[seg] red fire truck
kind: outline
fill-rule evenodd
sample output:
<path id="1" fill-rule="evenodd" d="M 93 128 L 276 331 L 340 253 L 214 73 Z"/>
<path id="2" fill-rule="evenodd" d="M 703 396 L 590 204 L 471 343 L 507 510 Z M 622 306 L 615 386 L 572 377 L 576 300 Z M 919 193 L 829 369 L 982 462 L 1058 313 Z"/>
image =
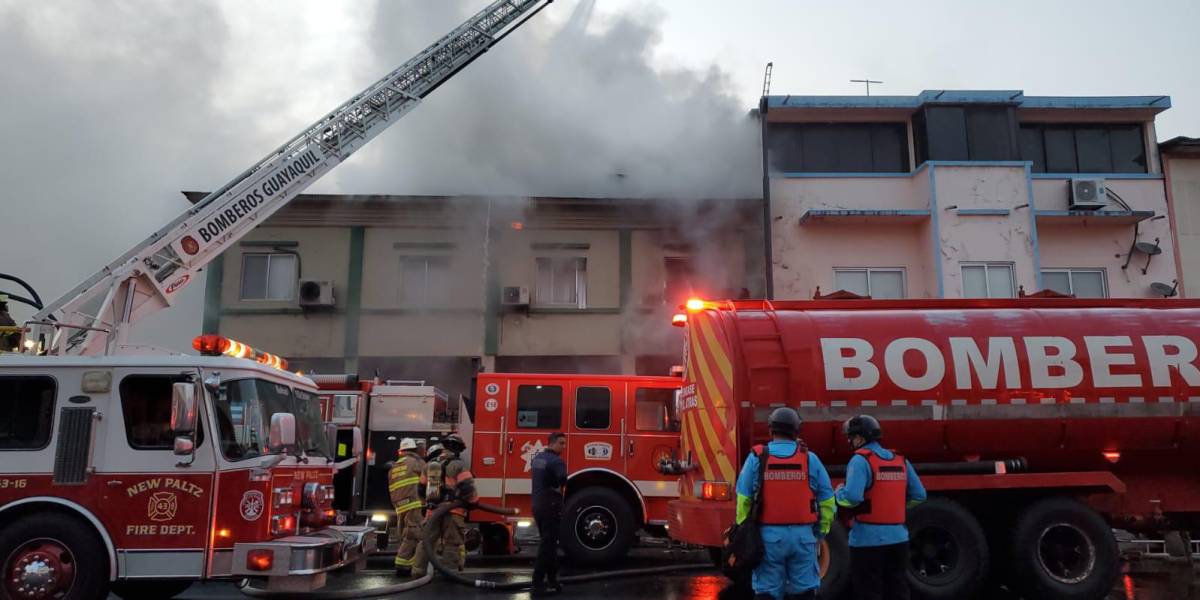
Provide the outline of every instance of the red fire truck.
<path id="1" fill-rule="evenodd" d="M 883 421 L 885 446 L 896 448 L 913 462 L 932 498 L 909 513 L 912 555 L 909 579 L 920 598 L 970 598 L 990 576 L 1007 580 L 1035 598 L 1101 598 L 1119 575 L 1117 547 L 1111 527 L 1140 532 L 1195 531 L 1200 524 L 1200 378 L 1197 345 L 1200 341 L 1200 301 L 1024 299 L 1014 300 L 831 301 L 694 303 L 685 320 L 688 333 L 682 405 L 681 497 L 670 506 L 671 536 L 689 543 L 715 547 L 734 516 L 733 483 L 751 445 L 768 439 L 766 417 L 775 406 L 794 406 L 804 418 L 803 438 L 838 478 L 851 454 L 839 425 L 853 414 L 870 413 Z M 835 597 L 846 584 L 845 532 L 838 528 L 824 546 L 824 597 Z"/>
<path id="2" fill-rule="evenodd" d="M 485 373 L 478 376 L 469 412 L 473 413 L 472 465 L 482 502 L 520 509 L 522 517 L 508 519 L 490 513 L 472 512 L 471 518 L 480 523 L 485 544 L 504 545 L 510 538 L 511 526 L 530 526 L 530 460 L 543 449 L 549 434 L 560 430 L 568 436 L 566 459 L 569 474 L 561 540 L 565 551 L 576 562 L 587 564 L 607 563 L 626 554 L 637 529 L 660 530 L 667 524 L 667 502 L 679 496 L 678 477 L 661 473 L 659 463 L 678 458 L 680 436 L 676 404 L 681 380 L 677 377 Z"/>
<path id="3" fill-rule="evenodd" d="M 10 418 L 0 424 L 0 555 L 3 570 L 0 598 L 106 598 L 111 580 L 113 591 L 126 598 L 169 598 L 201 579 L 250 578 L 265 580 L 267 589 L 299 591 L 322 586 L 327 572 L 364 561 L 362 549 L 373 544 L 373 528 L 332 526 L 332 432 L 322 422 L 316 388 L 310 380 L 284 370 L 282 360 L 222 337 L 204 336 L 196 340 L 197 350 L 226 356 L 145 356 L 61 357 L 6 355 L 0 357 L 0 394 Z"/>

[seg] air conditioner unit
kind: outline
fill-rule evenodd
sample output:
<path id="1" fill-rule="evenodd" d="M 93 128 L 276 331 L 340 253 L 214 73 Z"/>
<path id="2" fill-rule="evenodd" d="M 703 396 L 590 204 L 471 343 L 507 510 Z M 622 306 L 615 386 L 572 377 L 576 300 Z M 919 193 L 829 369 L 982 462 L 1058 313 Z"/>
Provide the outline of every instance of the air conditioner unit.
<path id="1" fill-rule="evenodd" d="M 1069 206 L 1070 210 L 1097 210 L 1107 207 L 1109 203 L 1104 179 L 1074 179 L 1070 180 L 1071 194 Z"/>
<path id="2" fill-rule="evenodd" d="M 501 304 L 504 306 L 528 306 L 530 303 L 530 291 L 528 287 L 522 286 L 507 286 L 502 288 L 502 293 Z"/>
<path id="3" fill-rule="evenodd" d="M 299 305 L 303 307 L 332 307 L 336 304 L 333 292 L 333 284 L 331 281 L 309 280 L 301 280 L 299 284 Z"/>

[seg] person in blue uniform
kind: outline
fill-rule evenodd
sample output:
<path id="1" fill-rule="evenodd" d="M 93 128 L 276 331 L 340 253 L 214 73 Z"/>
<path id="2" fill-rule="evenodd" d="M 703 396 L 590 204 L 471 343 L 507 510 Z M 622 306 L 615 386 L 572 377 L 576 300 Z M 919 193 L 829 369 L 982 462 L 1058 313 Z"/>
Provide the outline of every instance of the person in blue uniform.
<path id="1" fill-rule="evenodd" d="M 820 583 L 817 547 L 831 528 L 836 509 L 830 478 L 820 459 L 799 439 L 801 418 L 795 410 L 785 407 L 774 410 L 767 421 L 773 439 L 765 446 L 756 446 L 745 462 L 737 481 L 737 522 L 742 523 L 748 517 L 759 477 L 759 470 L 764 467 L 760 522 L 765 554 L 761 563 L 754 569 L 751 581 L 756 600 L 813 600 Z"/>
<path id="2" fill-rule="evenodd" d="M 856 600 L 909 600 L 909 590 L 906 577 L 909 537 L 906 525 L 906 509 L 926 500 L 926 492 L 916 472 L 904 457 L 881 446 L 882 430 L 880 423 L 871 415 L 858 415 L 843 423 L 843 431 L 855 453 L 848 464 L 845 484 L 837 489 L 836 498 L 838 507 L 854 511 L 854 523 L 849 535 L 852 581 Z"/>
<path id="3" fill-rule="evenodd" d="M 567 467 L 562 455 L 566 448 L 566 436 L 561 432 L 549 434 L 547 447 L 531 459 L 532 497 L 532 509 L 540 540 L 533 574 L 532 595 L 541 596 L 560 593 L 562 588 L 558 580 L 558 560 L 557 553 L 563 506 L 563 495 L 567 479 Z"/>

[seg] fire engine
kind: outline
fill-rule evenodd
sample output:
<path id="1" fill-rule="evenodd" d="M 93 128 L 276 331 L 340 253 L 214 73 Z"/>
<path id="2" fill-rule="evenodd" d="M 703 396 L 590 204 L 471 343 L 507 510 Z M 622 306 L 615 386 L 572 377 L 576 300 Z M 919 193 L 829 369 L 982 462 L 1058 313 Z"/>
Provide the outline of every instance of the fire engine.
<path id="1" fill-rule="evenodd" d="M 550 433 L 561 431 L 568 437 L 565 459 L 569 471 L 560 541 L 567 555 L 580 564 L 605 564 L 625 555 L 638 528 L 661 531 L 667 525 L 667 502 L 678 497 L 678 477 L 660 472 L 659 464 L 678 457 L 680 438 L 676 403 L 681 381 L 679 377 L 481 373 L 477 378 L 473 401 L 474 429 L 471 466 L 482 502 L 520 510 L 521 515 L 531 515 L 530 460 L 543 449 Z M 529 527 L 528 517 L 504 517 L 476 510 L 469 517 L 479 524 L 485 546 L 503 547 L 511 541 L 511 525 Z"/>
<path id="2" fill-rule="evenodd" d="M 839 425 L 859 412 L 875 415 L 884 424 L 884 445 L 905 454 L 921 477 L 932 498 L 908 513 L 912 553 L 909 580 L 919 598 L 970 598 L 990 576 L 1005 578 L 1033 598 L 1102 598 L 1119 576 L 1118 551 L 1111 527 L 1137 532 L 1194 531 L 1200 523 L 1200 447 L 1196 414 L 1200 403 L 1200 302 L 1183 300 L 884 300 L 689 302 L 682 411 L 681 497 L 670 505 L 671 536 L 686 542 L 715 548 L 734 515 L 734 481 L 751 445 L 769 439 L 765 419 L 775 406 L 794 406 L 804 418 L 802 437 L 838 478 L 851 454 Z M 823 592 L 835 596 L 847 585 L 846 531 L 836 527 L 823 546 Z"/>
<path id="3" fill-rule="evenodd" d="M 332 473 L 357 457 L 335 464 L 312 380 L 283 372 L 283 360 L 227 338 L 198 338 L 195 349 L 223 357 L 145 356 L 147 349 L 126 343 L 130 327 L 151 313 L 171 305 L 188 284 L 198 280 L 206 264 L 416 106 L 432 92 L 550 4 L 551 0 L 495 0 L 442 38 L 305 129 L 54 302 L 43 306 L 34 293 L 35 316 L 18 330 L 20 356 L 0 355 L 0 489 L 0 552 L 4 595 L 16 598 L 104 598 L 111 581 L 124 596 L 168 597 L 196 578 L 249 576 L 265 580 L 268 587 L 287 591 L 321 586 L 327 571 L 359 562 L 362 547 L 373 542 L 371 528 L 322 527 L 332 513 Z M 13 326 L 5 323 L 0 342 L 5 350 Z"/>

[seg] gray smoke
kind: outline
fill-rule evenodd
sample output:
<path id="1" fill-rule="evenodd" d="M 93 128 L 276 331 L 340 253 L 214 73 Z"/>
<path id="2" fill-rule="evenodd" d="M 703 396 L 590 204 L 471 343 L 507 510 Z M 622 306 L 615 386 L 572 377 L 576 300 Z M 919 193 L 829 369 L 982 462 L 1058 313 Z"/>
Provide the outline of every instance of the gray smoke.
<path id="1" fill-rule="evenodd" d="M 571 3 L 558 1 L 438 90 L 402 122 L 362 152 L 364 156 L 342 167 L 337 175 L 337 187 L 379 193 L 426 193 L 537 196 L 720 198 L 756 196 L 758 191 L 757 127 L 731 92 L 729 78 L 715 66 L 705 71 L 651 65 L 651 55 L 660 37 L 655 15 L 646 13 L 623 15 L 603 23 L 591 23 L 595 0 L 577 2 L 565 25 L 558 25 L 548 13 L 573 9 Z M 372 40 L 379 73 L 394 67 L 482 3 L 383 3 L 378 4 Z"/>

